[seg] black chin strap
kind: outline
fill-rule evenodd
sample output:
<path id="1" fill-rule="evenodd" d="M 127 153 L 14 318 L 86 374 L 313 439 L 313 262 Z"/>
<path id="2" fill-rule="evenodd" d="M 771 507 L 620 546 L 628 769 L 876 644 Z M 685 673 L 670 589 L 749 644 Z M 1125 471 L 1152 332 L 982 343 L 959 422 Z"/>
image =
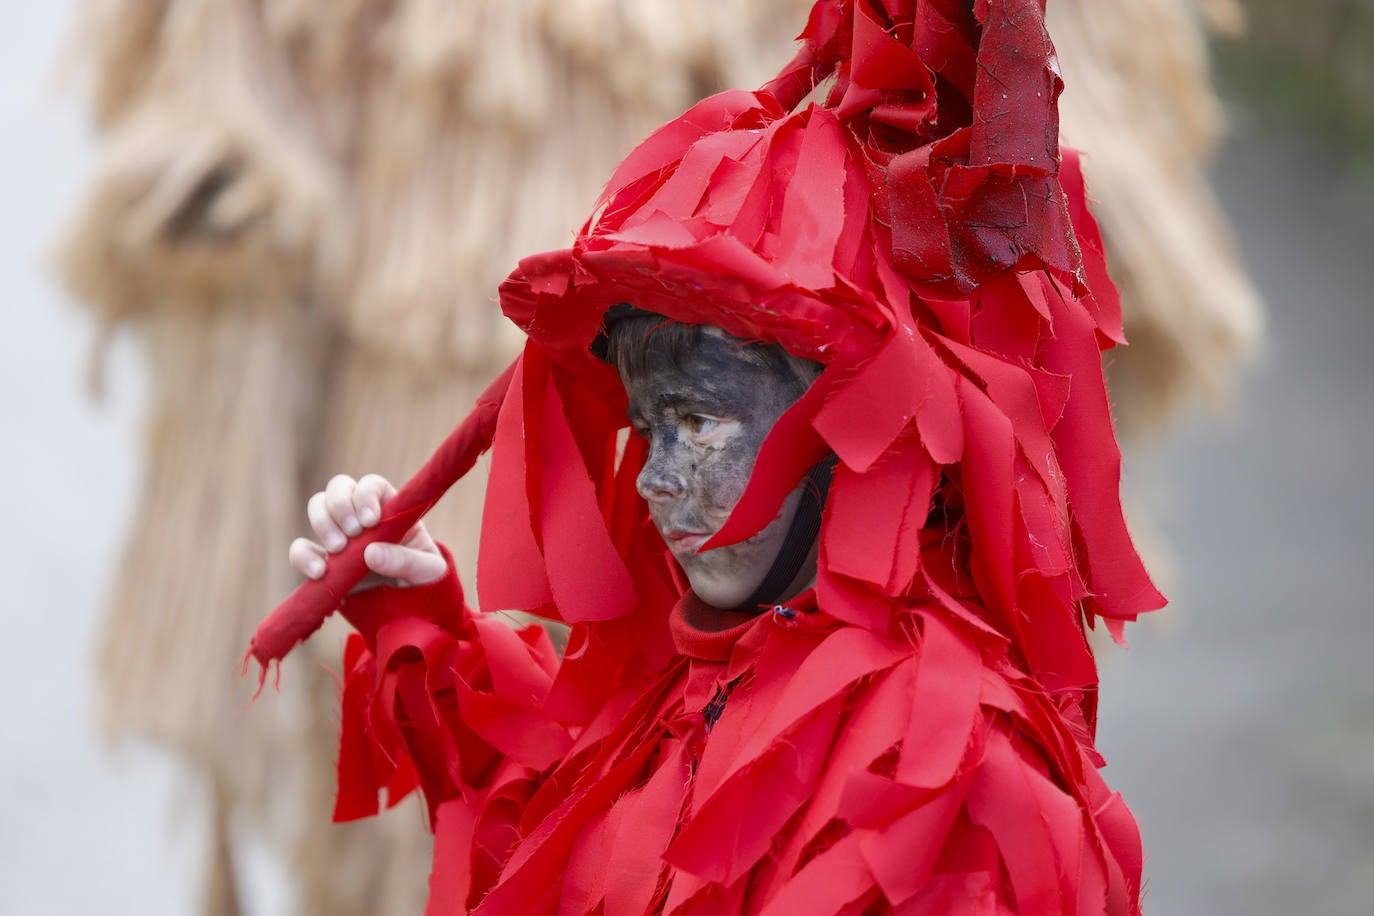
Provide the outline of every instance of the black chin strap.
<path id="1" fill-rule="evenodd" d="M 755 592 L 740 605 L 743 610 L 774 603 L 794 581 L 808 557 L 819 533 L 822 512 L 831 482 L 834 460 L 833 456 L 815 465 L 801 481 L 802 493 L 795 513 L 783 543 L 771 566 Z"/>

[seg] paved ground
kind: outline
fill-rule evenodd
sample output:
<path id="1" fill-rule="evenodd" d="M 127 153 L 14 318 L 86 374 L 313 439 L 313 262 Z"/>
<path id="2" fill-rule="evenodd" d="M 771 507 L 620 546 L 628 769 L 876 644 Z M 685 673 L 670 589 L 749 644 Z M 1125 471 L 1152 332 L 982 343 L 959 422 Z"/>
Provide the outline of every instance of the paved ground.
<path id="1" fill-rule="evenodd" d="M 1270 356 L 1246 387 L 1234 421 L 1196 423 L 1159 457 L 1172 488 L 1163 521 L 1179 557 L 1171 626 L 1136 629 L 1133 651 L 1106 666 L 1102 744 L 1111 761 L 1107 775 L 1139 814 L 1149 852 L 1149 912 L 1156 914 L 1361 914 L 1374 911 L 1374 680 L 1366 660 L 1374 624 L 1367 583 L 1373 563 L 1374 373 L 1374 192 L 1356 187 L 1330 155 L 1269 125 L 1243 122 L 1216 182 L 1273 308 Z M 136 483 L 136 435 L 142 380 L 131 348 L 116 349 L 107 401 L 93 406 L 79 385 L 89 329 L 47 282 L 39 264 L 91 161 L 73 109 L 53 105 L 37 80 L 52 56 L 68 4 L 10 4 L 0 47 L 0 276 L 5 290 L 0 348 L 0 491 L 10 514 L 0 546 L 6 652 L 0 685 L 0 908 L 5 914 L 190 913 L 200 853 L 195 819 L 167 761 L 135 748 L 110 756 L 89 732 L 89 663 L 100 594 L 117 560 L 116 546 Z M 256 914 L 285 913 L 289 897 L 270 862 L 250 861 L 250 901 Z"/>

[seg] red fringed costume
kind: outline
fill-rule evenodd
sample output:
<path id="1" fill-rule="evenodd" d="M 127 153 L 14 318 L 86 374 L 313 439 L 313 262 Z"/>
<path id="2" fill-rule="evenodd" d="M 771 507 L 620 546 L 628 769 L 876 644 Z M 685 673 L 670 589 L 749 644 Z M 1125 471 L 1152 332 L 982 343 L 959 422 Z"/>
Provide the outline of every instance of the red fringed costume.
<path id="1" fill-rule="evenodd" d="M 1101 618 L 1112 631 L 1161 603 L 1122 524 L 1119 467 L 1098 351 L 1122 341 L 1119 310 L 1074 155 L 1058 151 L 1056 101 L 1060 86 L 1039 0 L 821 0 L 812 12 L 798 57 L 763 90 L 715 95 L 653 134 L 622 163 L 572 249 L 526 258 L 501 288 L 502 310 L 530 335 L 525 351 L 437 462 L 395 500 L 374 537 L 396 536 L 488 442 L 493 452 L 477 581 L 482 608 L 524 610 L 572 625 L 561 659 L 540 627 L 512 630 L 501 618 L 468 610 L 455 574 L 433 586 L 364 592 L 342 603 L 357 632 L 346 648 L 337 818 L 360 818 L 418 788 L 429 803 L 436 840 L 430 913 L 1138 913 L 1142 854 L 1134 818 L 1099 776 L 1094 740 L 1097 676 L 1084 628 Z M 736 628 L 685 591 L 634 486 L 646 446 L 624 435 L 626 398 L 615 372 L 589 352 L 608 308 L 620 303 L 782 347 L 826 369 L 766 438 L 744 497 L 706 548 L 743 540 L 769 523 L 806 471 L 833 453 L 838 459 L 822 521 L 815 589 Z M 351 584 L 332 575 L 314 609 L 298 597 L 266 622 L 251 651 L 266 664 L 311 631 Z"/>

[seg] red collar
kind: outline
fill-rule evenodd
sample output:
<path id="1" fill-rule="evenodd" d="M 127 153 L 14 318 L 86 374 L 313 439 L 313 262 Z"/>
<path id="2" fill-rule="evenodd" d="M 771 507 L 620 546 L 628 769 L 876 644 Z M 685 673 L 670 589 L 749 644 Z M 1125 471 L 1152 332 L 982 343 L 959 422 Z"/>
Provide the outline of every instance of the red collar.
<path id="1" fill-rule="evenodd" d="M 690 589 L 675 604 L 669 616 L 670 631 L 678 652 L 687 657 L 704 661 L 723 663 L 728 662 L 734 647 L 741 637 L 757 623 L 777 611 L 775 607 L 761 608 L 757 613 L 721 610 L 705 603 Z M 815 591 L 811 588 L 785 604 L 786 609 L 801 613 L 813 611 L 816 607 Z"/>

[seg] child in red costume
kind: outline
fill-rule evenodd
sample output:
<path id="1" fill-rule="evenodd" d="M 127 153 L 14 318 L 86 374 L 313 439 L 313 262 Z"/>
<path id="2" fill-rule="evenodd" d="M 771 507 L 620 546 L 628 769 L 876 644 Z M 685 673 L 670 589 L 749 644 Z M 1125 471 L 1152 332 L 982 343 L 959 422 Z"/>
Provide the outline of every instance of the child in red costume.
<path id="1" fill-rule="evenodd" d="M 1140 566 L 1120 516 L 1119 467 L 1098 351 L 1121 341 L 1120 315 L 1074 157 L 1057 149 L 1057 75 L 1039 0 L 821 0 L 813 10 L 798 57 L 763 90 L 716 95 L 656 132 L 622 162 L 572 249 L 526 258 L 501 288 L 502 309 L 530 335 L 496 416 L 477 582 L 483 608 L 525 610 L 572 625 L 561 659 L 538 626 L 519 630 L 467 608 L 455 573 L 419 527 L 402 544 L 370 544 L 364 557 L 373 572 L 426 585 L 359 590 L 341 608 L 358 632 L 346 649 L 337 817 L 362 817 L 418 787 L 428 802 L 436 837 L 431 913 L 1138 913 L 1142 854 L 1133 817 L 1100 778 L 1094 740 L 1097 676 L 1084 629 L 1101 618 L 1112 631 L 1162 602 Z M 311 503 L 311 523 L 330 551 L 389 515 L 386 482 L 339 478 Z M 291 560 L 314 577 L 330 555 L 302 540 Z M 267 661 L 291 645 L 264 630 L 253 651 Z"/>

